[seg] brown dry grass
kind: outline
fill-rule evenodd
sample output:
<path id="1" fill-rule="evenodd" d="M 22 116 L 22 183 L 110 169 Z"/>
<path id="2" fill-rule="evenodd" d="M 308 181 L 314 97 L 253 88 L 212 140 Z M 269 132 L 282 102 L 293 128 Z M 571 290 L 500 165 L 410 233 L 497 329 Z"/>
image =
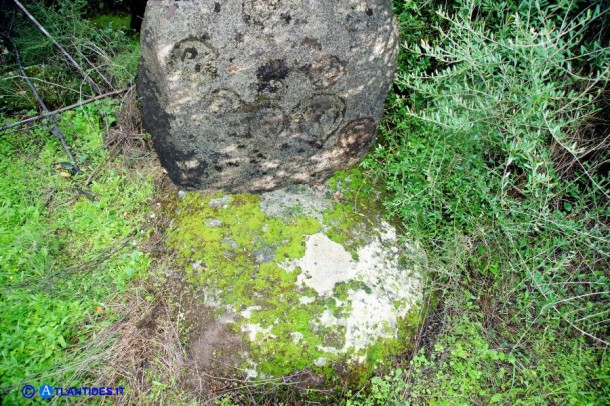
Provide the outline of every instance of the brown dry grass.
<path id="1" fill-rule="evenodd" d="M 106 349 L 97 356 L 99 361 L 91 372 L 96 378 L 95 386 L 125 386 L 125 396 L 114 398 L 113 403 L 123 405 L 150 403 L 154 398 L 154 403 L 162 402 L 164 393 L 169 399 L 177 395 L 171 391 L 155 391 L 155 381 L 160 381 L 167 385 L 174 383 L 181 374 L 184 363 L 184 354 L 180 347 L 177 326 L 171 319 L 169 306 L 161 300 L 155 304 L 149 303 L 136 293 L 132 298 L 131 302 L 124 305 L 122 320 L 101 333 L 92 344 Z"/>
<path id="2" fill-rule="evenodd" d="M 120 106 L 116 114 L 116 125 L 108 129 L 105 142 L 111 153 L 112 158 L 119 154 L 123 155 L 129 158 L 134 155 L 141 155 L 152 150 L 150 141 L 143 129 L 141 116 L 138 104 L 138 97 L 134 85 L 122 96 Z"/>

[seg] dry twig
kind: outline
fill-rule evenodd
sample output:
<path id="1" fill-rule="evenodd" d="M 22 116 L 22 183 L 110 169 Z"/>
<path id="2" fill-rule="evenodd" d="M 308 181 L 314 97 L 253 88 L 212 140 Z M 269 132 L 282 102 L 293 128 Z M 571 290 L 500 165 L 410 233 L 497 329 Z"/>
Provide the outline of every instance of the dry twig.
<path id="1" fill-rule="evenodd" d="M 46 112 L 40 115 L 19 121 L 0 128 L 0 132 L 3 132 L 9 129 L 13 128 L 36 121 L 55 116 L 56 115 L 82 106 L 102 99 L 110 97 L 127 92 L 130 88 L 123 89 L 105 93 L 85 100 L 50 112 Z"/>
<path id="2" fill-rule="evenodd" d="M 19 51 L 18 47 L 10 37 L 6 37 L 11 44 L 14 50 L 16 58 L 21 72 L 43 112 L 45 115 L 51 115 L 46 105 L 39 94 L 24 68 Z M 77 172 L 79 171 L 78 166 L 61 131 L 57 125 L 54 117 L 51 117 L 52 125 L 51 132 L 60 142 L 70 161 L 74 166 Z"/>

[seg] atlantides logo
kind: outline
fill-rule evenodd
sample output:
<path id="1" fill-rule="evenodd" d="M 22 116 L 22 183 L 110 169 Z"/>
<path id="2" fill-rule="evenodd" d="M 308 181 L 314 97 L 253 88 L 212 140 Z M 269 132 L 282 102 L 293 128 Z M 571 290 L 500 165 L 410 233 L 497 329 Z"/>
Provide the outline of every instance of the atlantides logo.
<path id="1" fill-rule="evenodd" d="M 55 396 L 58 397 L 102 397 L 123 396 L 125 391 L 125 387 L 95 387 L 63 387 L 59 386 L 55 387 L 48 384 L 44 384 L 37 390 L 33 385 L 24 385 L 21 391 L 23 397 L 27 399 L 33 399 L 37 394 L 44 399 L 49 399 Z"/>

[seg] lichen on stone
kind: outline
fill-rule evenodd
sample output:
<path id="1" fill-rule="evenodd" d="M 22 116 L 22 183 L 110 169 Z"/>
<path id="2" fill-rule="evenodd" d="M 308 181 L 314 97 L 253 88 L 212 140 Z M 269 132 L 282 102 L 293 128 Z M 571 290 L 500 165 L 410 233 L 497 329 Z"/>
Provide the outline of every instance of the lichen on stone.
<path id="1" fill-rule="evenodd" d="M 421 301 L 420 279 L 414 261 L 410 261 L 411 269 L 406 269 L 400 259 L 404 251 L 392 226 L 382 220 L 371 203 L 362 206 L 358 201 L 363 191 L 361 175 L 342 173 L 327 185 L 316 189 L 306 186 L 260 195 L 240 194 L 236 195 L 188 193 L 178 202 L 173 226 L 169 234 L 169 244 L 176 252 L 189 284 L 202 290 L 204 304 L 216 308 L 235 333 L 242 335 L 245 344 L 241 368 L 250 376 L 281 376 L 304 370 L 323 375 L 331 381 L 336 378 L 339 365 L 358 376 L 367 376 L 379 365 L 408 346 L 409 340 L 402 336 L 419 322 L 415 317 Z M 338 190 L 344 197 L 336 199 Z M 351 189 L 357 183 L 358 192 Z"/>

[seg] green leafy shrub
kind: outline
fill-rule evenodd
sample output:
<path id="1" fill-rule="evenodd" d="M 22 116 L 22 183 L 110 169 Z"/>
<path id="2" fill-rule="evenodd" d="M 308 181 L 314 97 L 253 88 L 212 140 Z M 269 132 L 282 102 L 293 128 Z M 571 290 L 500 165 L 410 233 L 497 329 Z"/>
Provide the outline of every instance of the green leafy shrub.
<path id="1" fill-rule="evenodd" d="M 443 351 L 430 347 L 414 360 L 403 395 L 417 403 L 514 403 L 521 398 L 536 403 L 603 403 L 608 400 L 606 354 L 596 346 L 607 346 L 610 308 L 610 247 L 607 124 L 598 124 L 607 115 L 610 50 L 602 40 L 609 30 L 599 21 L 607 21 L 607 10 L 588 2 L 508 1 L 462 0 L 449 3 L 432 18 L 435 4 L 405 2 L 399 21 L 424 19 L 433 26 L 404 33 L 405 44 L 393 93 L 390 97 L 380 143 L 363 163 L 389 191 L 383 205 L 404 224 L 405 233 L 425 243 L 435 272 L 429 288 L 442 298 L 441 316 L 448 327 L 438 333 Z M 503 368 L 513 374 L 509 385 L 498 375 Z M 464 291 L 475 305 L 463 305 Z M 460 358 L 460 348 L 472 355 Z M 546 377 L 533 385 L 533 376 Z M 554 377 L 549 373 L 554 367 L 560 370 Z"/>
<path id="2" fill-rule="evenodd" d="M 408 50 L 424 58 L 441 61 L 448 67 L 431 75 L 416 66 L 401 72 L 399 81 L 414 95 L 408 98 L 398 98 L 389 119 L 391 126 L 384 134 L 384 142 L 365 165 L 383 174 L 392 197 L 385 206 L 405 221 L 406 228 L 416 230 L 440 244 L 459 233 L 478 238 L 481 233 L 503 245 L 506 254 L 522 261 L 517 270 L 533 278 L 535 274 L 546 281 L 547 289 L 538 288 L 538 293 L 562 303 L 569 302 L 577 308 L 586 304 L 577 298 L 578 294 L 596 298 L 594 323 L 602 328 L 593 330 L 602 333 L 604 328 L 599 318 L 608 310 L 607 276 L 599 273 L 608 262 L 610 243 L 608 228 L 604 227 L 610 207 L 607 198 L 608 176 L 594 172 L 601 162 L 587 162 L 584 155 L 589 151 L 578 136 L 589 119 L 599 112 L 598 104 L 609 79 L 610 50 L 584 38 L 587 26 L 600 15 L 600 8 L 588 9 L 576 19 L 564 21 L 570 5 L 566 3 L 564 13 L 551 13 L 535 7 L 526 8 L 522 5 L 492 31 L 484 21 L 471 17 L 477 2 L 464 2 L 454 15 L 442 14 L 451 28 L 434 44 L 425 42 Z M 587 279 L 600 287 L 564 295 L 549 285 L 561 275 L 580 274 L 582 259 L 588 260 Z M 566 150 L 580 166 L 570 178 L 559 176 L 554 149 Z M 590 58 L 585 72 L 576 70 L 573 61 L 585 58 Z M 488 12 L 496 6 L 483 2 Z"/>

